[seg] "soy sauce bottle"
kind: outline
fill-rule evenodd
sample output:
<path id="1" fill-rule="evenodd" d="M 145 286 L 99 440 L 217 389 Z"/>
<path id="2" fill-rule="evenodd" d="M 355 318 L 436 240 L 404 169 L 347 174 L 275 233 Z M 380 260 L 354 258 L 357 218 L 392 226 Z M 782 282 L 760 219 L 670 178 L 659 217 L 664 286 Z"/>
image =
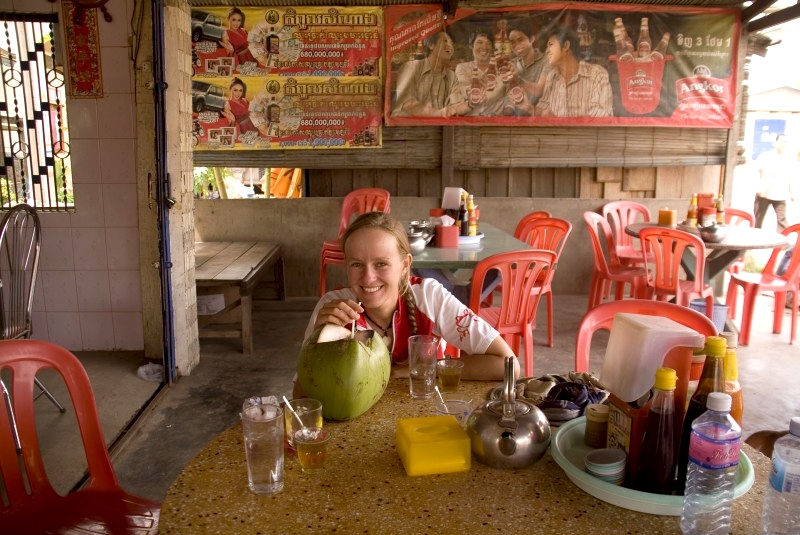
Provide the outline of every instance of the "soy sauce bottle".
<path id="1" fill-rule="evenodd" d="M 646 428 L 640 452 L 639 468 L 635 483 L 635 488 L 640 491 L 659 494 L 671 494 L 673 488 L 677 458 L 675 447 L 675 403 L 674 392 L 677 380 L 677 372 L 671 368 L 662 367 L 657 370 L 655 377 L 654 394 L 648 415 Z"/>

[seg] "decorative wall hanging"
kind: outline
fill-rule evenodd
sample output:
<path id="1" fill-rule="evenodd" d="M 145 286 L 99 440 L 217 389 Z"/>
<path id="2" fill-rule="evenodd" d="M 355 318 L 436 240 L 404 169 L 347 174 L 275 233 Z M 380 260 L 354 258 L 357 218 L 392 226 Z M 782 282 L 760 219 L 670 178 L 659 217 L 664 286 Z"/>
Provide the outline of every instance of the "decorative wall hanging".
<path id="1" fill-rule="evenodd" d="M 63 21 L 70 81 L 70 96 L 74 98 L 97 98 L 103 96 L 102 77 L 97 12 L 93 9 L 87 9 L 76 6 L 72 0 L 62 0 Z"/>

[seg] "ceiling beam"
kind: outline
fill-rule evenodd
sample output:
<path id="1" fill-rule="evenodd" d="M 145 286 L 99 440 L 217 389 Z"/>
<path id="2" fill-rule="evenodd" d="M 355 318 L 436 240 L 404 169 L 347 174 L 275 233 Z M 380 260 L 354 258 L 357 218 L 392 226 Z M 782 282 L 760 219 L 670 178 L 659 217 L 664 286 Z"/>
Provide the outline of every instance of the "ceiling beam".
<path id="1" fill-rule="evenodd" d="M 791 21 L 800 17 L 800 4 L 796 4 L 796 5 L 771 13 L 765 16 L 749 22 L 747 28 L 749 32 L 756 32 Z"/>
<path id="2" fill-rule="evenodd" d="M 747 23 L 756 16 L 764 12 L 775 3 L 778 1 L 776 0 L 756 0 L 747 8 L 743 9 L 742 14 L 742 22 Z"/>

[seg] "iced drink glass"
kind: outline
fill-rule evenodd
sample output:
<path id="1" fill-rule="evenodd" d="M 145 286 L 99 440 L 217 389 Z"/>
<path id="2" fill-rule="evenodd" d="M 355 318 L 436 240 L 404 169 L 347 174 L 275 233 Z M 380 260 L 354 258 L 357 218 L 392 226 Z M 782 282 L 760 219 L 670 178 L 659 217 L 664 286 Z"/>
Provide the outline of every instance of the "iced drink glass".
<path id="1" fill-rule="evenodd" d="M 306 427 L 296 432 L 293 439 L 297 450 L 299 461 L 304 472 L 312 472 L 324 468 L 327 457 L 327 446 L 330 436 L 328 431 L 318 427 Z"/>
<path id="2" fill-rule="evenodd" d="M 246 400 L 243 406 L 241 416 L 242 421 L 248 474 L 248 485 L 251 491 L 257 494 L 276 494 L 283 489 L 284 450 L 283 446 L 284 436 L 284 427 L 283 410 L 277 403 L 266 398 L 254 397 Z"/>
<path id="3" fill-rule="evenodd" d="M 409 368 L 410 394 L 412 398 L 421 399 L 428 399 L 433 396 L 436 377 L 436 360 L 439 338 L 432 335 L 415 335 L 408 338 L 409 352 Z"/>
<path id="4" fill-rule="evenodd" d="M 437 370 L 439 389 L 443 392 L 453 392 L 457 391 L 459 386 L 462 372 L 464 365 L 463 361 L 456 359 L 445 359 L 437 361 Z"/>
<path id="5" fill-rule="evenodd" d="M 290 400 L 291 407 L 295 410 L 295 416 L 290 409 L 286 408 L 284 412 L 284 417 L 285 435 L 290 446 L 295 447 L 294 440 L 294 436 L 297 431 L 304 427 L 323 427 L 322 404 L 319 400 L 308 398 L 299 398 Z"/>

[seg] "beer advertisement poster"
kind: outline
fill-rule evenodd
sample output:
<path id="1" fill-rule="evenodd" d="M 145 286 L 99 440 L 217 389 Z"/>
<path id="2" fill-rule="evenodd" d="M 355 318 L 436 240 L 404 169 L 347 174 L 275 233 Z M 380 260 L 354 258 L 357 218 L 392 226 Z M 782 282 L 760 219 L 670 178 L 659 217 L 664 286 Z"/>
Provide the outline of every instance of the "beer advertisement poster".
<path id="1" fill-rule="evenodd" d="M 194 7 L 191 12 L 193 142 L 196 150 L 227 149 L 367 148 L 381 146 L 382 80 L 382 9 L 375 7 L 219 7 Z"/>
<path id="2" fill-rule="evenodd" d="M 735 111 L 736 65 L 740 25 L 739 12 L 733 9 L 583 4 L 543 4 L 532 6 L 479 10 L 459 8 L 453 16 L 445 17 L 439 5 L 388 6 L 384 12 L 386 59 L 384 116 L 387 125 L 563 125 L 731 128 Z"/>

